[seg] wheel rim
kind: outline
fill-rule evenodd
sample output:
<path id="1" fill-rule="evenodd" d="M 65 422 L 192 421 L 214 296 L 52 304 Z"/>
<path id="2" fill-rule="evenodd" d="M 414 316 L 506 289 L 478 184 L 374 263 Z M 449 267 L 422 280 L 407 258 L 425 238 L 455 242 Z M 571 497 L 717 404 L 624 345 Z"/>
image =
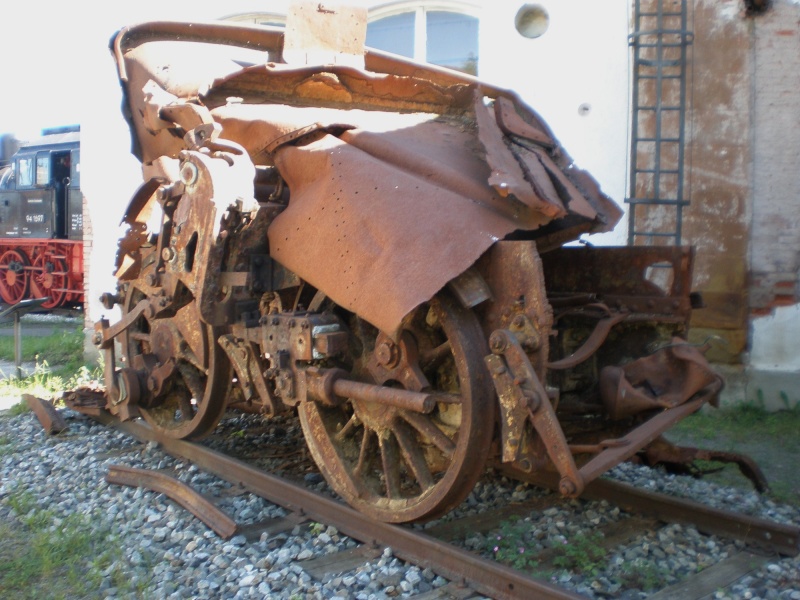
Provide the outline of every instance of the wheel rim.
<path id="1" fill-rule="evenodd" d="M 460 404 L 439 403 L 429 415 L 397 408 L 349 400 L 337 407 L 328 407 L 308 400 L 299 407 L 300 419 L 311 453 L 330 485 L 351 505 L 375 519 L 391 522 L 405 522 L 432 519 L 454 508 L 468 495 L 481 475 L 493 434 L 494 415 L 491 390 L 482 357 L 488 353 L 484 336 L 474 315 L 443 295 L 419 308 L 407 322 L 398 345 L 400 354 L 409 359 L 409 368 L 381 375 L 376 363 L 395 360 L 378 339 L 377 345 L 365 339 L 364 358 L 354 361 L 351 369 L 353 378 L 411 389 L 419 388 L 461 396 Z"/>
<path id="2" fill-rule="evenodd" d="M 30 284 L 33 297 L 38 298 L 49 297 L 48 301 L 42 304 L 42 308 L 53 308 L 63 305 L 67 295 L 66 289 L 67 285 L 66 267 L 63 260 L 54 257 L 49 254 L 42 254 L 35 259 Z"/>
<path id="3" fill-rule="evenodd" d="M 29 286 L 29 279 L 26 269 L 30 264 L 26 254 L 20 250 L 8 250 L 0 256 L 0 296 L 7 304 L 16 304 L 27 297 Z"/>
<path id="4" fill-rule="evenodd" d="M 212 431 L 224 413 L 231 380 L 231 366 L 217 342 L 220 332 L 215 328 L 202 324 L 193 301 L 180 309 L 174 317 L 150 321 L 142 314 L 121 336 L 122 351 L 128 366 L 134 366 L 139 355 L 155 354 L 162 359 L 170 355 L 177 359 L 175 370 L 162 388 L 162 393 L 145 407 L 139 407 L 142 417 L 156 430 L 169 437 L 179 439 L 200 439 Z M 146 296 L 139 288 L 131 287 L 126 295 L 123 312 L 127 313 Z"/>

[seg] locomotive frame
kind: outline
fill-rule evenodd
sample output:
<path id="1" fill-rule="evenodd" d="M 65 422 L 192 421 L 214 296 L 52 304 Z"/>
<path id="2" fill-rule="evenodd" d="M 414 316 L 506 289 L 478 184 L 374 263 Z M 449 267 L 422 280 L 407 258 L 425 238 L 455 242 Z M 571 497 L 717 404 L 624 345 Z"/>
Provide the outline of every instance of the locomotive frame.
<path id="1" fill-rule="evenodd" d="M 635 456 L 651 462 L 691 459 L 673 447 L 655 444 L 671 425 L 708 403 L 715 405 L 723 383 L 699 350 L 686 342 L 690 312 L 700 304 L 690 290 L 694 250 L 674 247 L 602 248 L 561 247 L 587 233 L 611 230 L 623 213 L 588 174 L 577 168 L 542 119 L 513 93 L 462 74 L 367 49 L 363 66 L 286 64 L 281 57 L 290 31 L 207 23 L 152 22 L 122 29 L 112 41 L 135 155 L 143 165 L 143 181 L 122 216 L 127 230 L 117 246 L 117 289 L 102 296 L 105 307 L 121 306 L 121 320 L 96 322 L 94 341 L 105 354 L 105 398 L 83 410 L 106 410 L 123 420 L 142 417 L 163 438 L 198 439 L 211 432 L 228 409 L 269 415 L 296 411 L 312 456 L 332 488 L 354 507 L 376 519 L 394 522 L 423 521 L 444 514 L 466 498 L 488 460 L 528 472 L 556 472 L 561 493 L 573 497 L 612 466 Z"/>
<path id="2" fill-rule="evenodd" d="M 41 306 L 45 309 L 83 305 L 84 281 L 83 197 L 80 187 L 80 129 L 76 126 L 42 131 L 42 137 L 23 144 L 10 159 L 10 164 L 0 169 L 0 299 L 11 306 L 25 299 L 48 298 Z"/>

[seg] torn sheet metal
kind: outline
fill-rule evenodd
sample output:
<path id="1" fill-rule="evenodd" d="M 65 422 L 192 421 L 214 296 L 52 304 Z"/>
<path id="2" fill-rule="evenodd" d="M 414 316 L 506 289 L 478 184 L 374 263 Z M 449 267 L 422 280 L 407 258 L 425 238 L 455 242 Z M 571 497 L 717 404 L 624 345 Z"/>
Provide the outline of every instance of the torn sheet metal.
<path id="1" fill-rule="evenodd" d="M 131 120 L 143 166 L 186 150 L 185 134 L 209 116 L 223 127 L 219 138 L 243 145 L 256 166 L 275 166 L 291 192 L 288 207 L 269 225 L 270 256 L 339 303 L 388 333 L 397 329 L 403 317 L 472 265 L 492 244 L 514 232 L 540 240 L 540 248 L 558 246 L 582 233 L 611 229 L 622 213 L 600 190 L 594 181 L 574 166 L 540 118 L 511 93 L 484 84 L 475 78 L 366 52 L 367 70 L 343 64 L 322 66 L 281 64 L 275 37 L 254 31 L 244 44 L 242 30 L 201 25 L 207 37 L 201 41 L 196 26 L 186 24 L 185 37 L 177 24 L 150 23 L 123 31 L 114 44 L 132 114 L 153 113 L 153 103 L 163 99 L 148 129 L 139 118 Z M 161 119 L 172 126 L 153 128 Z M 192 111 L 180 106 L 186 103 L 200 108 Z M 154 93 L 153 85 L 161 86 L 165 94 Z"/>

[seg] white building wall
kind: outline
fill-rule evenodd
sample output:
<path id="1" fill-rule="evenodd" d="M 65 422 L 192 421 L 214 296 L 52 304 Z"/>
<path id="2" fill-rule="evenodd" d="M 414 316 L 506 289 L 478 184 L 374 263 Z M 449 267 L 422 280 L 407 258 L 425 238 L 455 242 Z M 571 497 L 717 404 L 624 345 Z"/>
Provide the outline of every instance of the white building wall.
<path id="1" fill-rule="evenodd" d="M 549 16 L 549 27 L 541 37 L 533 39 L 524 38 L 515 29 L 515 16 L 523 2 L 504 2 L 485 7 L 481 19 L 480 42 L 480 77 L 498 85 L 516 90 L 525 101 L 542 115 L 566 150 L 581 168 L 590 172 L 599 182 L 604 191 L 621 205 L 627 192 L 626 169 L 628 154 L 629 107 L 629 3 L 625 0 L 543 0 L 536 3 L 546 10 Z M 623 219 L 614 232 L 592 237 L 592 243 L 624 245 L 627 238 L 626 223 Z"/>

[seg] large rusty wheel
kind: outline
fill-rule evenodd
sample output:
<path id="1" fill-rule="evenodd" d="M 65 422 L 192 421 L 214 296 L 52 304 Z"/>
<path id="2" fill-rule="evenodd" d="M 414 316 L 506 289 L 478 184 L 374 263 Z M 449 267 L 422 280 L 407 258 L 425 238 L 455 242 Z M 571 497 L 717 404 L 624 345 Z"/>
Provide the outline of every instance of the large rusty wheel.
<path id="1" fill-rule="evenodd" d="M 29 289 L 29 282 L 28 269 L 30 262 L 25 252 L 21 249 L 11 249 L 4 252 L 0 257 L 0 297 L 8 304 L 13 305 L 18 303 L 27 297 Z"/>
<path id="2" fill-rule="evenodd" d="M 307 400 L 299 409 L 300 419 L 310 451 L 328 482 L 345 500 L 360 511 L 376 519 L 389 522 L 407 522 L 431 519 L 451 510 L 469 494 L 482 472 L 492 438 L 494 420 L 493 395 L 483 361 L 487 352 L 485 339 L 475 316 L 447 296 L 440 296 L 419 308 L 409 317 L 397 343 L 360 321 L 353 329 L 354 345 L 359 355 L 350 366 L 352 379 L 401 387 L 415 391 L 434 391 L 447 395 L 448 402 L 439 402 L 431 413 L 425 414 L 382 404 L 349 399 L 335 408 Z"/>
<path id="3" fill-rule="evenodd" d="M 174 317 L 150 320 L 142 314 L 121 336 L 122 351 L 128 367 L 137 367 L 137 357 L 155 356 L 161 364 L 170 358 L 177 359 L 175 368 L 159 395 L 145 406 L 138 406 L 143 418 L 156 430 L 171 438 L 196 440 L 208 435 L 215 427 L 224 413 L 232 379 L 231 364 L 216 341 L 222 332 L 201 323 L 194 301 L 179 310 Z M 132 286 L 125 296 L 124 313 L 129 313 L 146 295 L 139 288 Z"/>

